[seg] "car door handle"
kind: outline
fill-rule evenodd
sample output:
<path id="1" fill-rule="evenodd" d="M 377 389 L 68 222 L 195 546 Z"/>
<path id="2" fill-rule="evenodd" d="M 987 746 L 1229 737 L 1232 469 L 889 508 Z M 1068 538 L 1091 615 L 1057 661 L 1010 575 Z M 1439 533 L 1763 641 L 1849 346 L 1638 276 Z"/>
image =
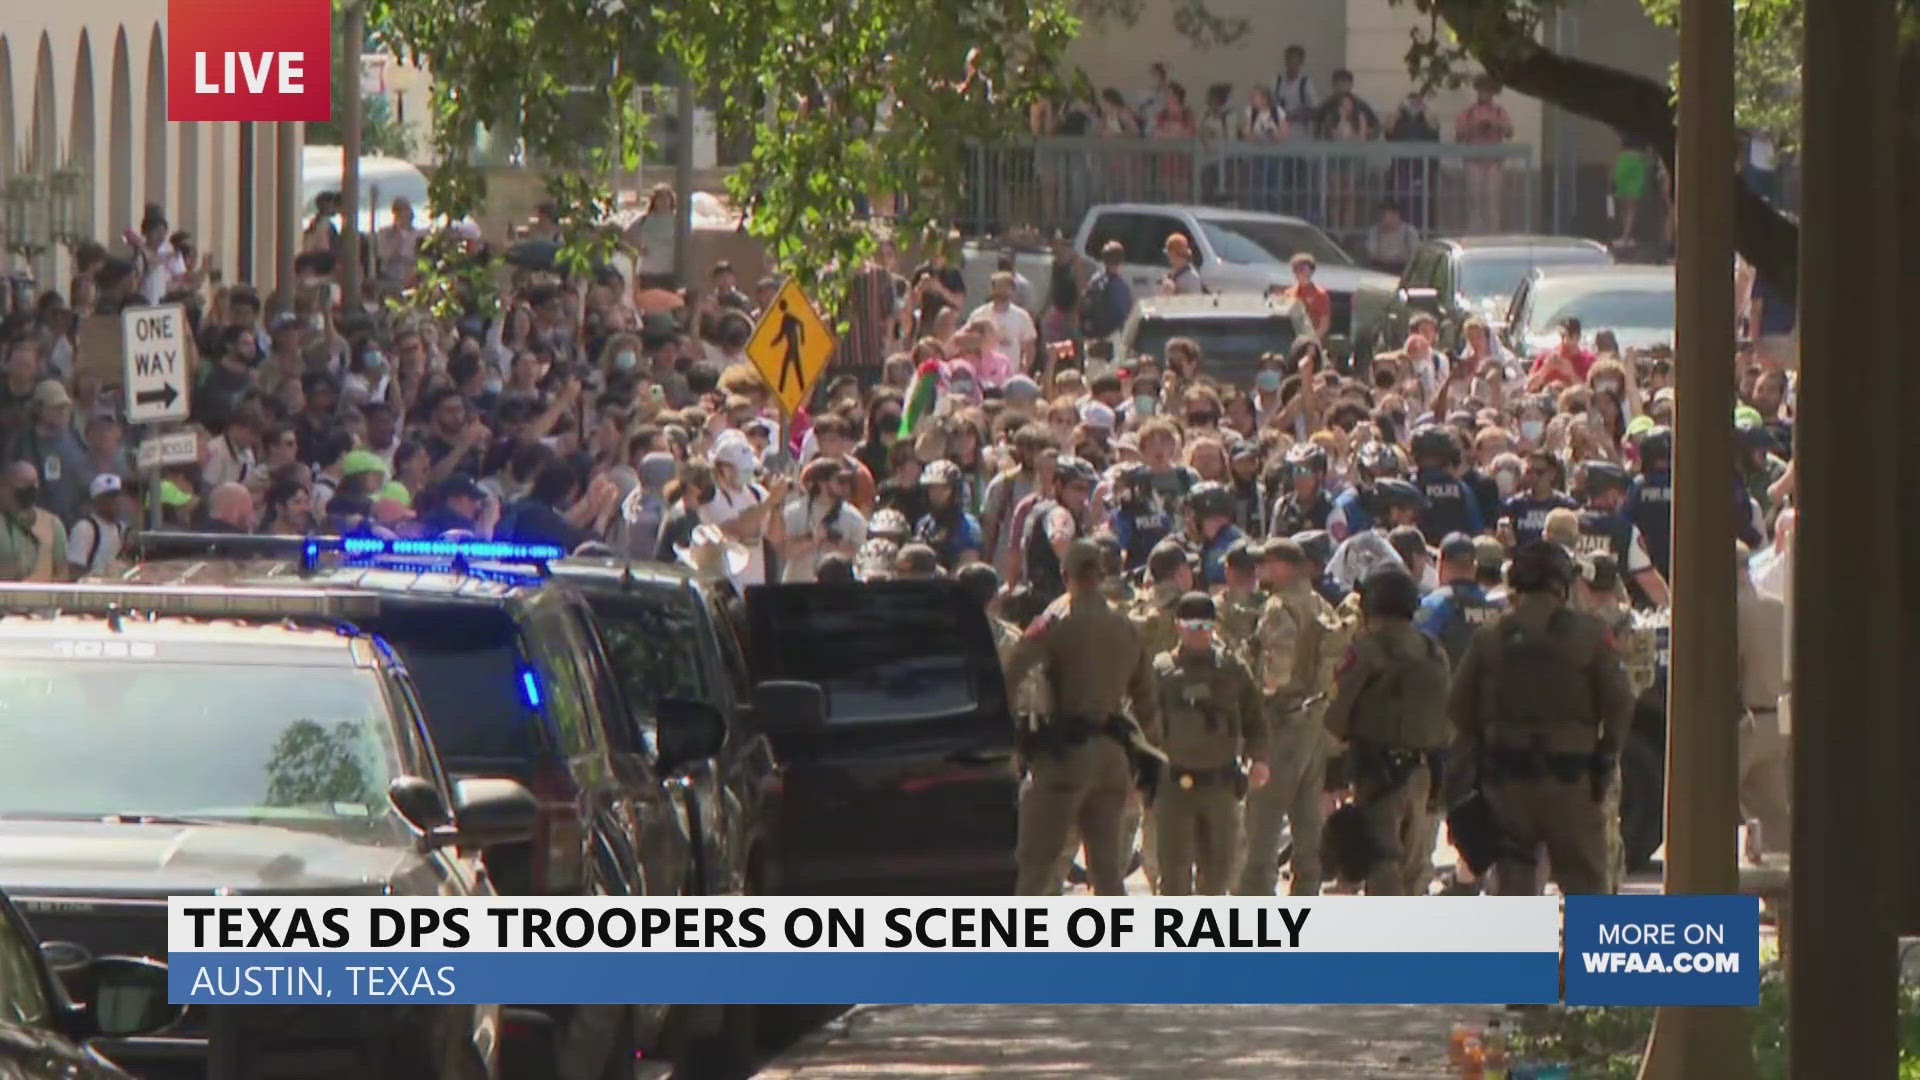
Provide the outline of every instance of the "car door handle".
<path id="1" fill-rule="evenodd" d="M 944 758 L 948 763 L 964 765 L 985 766 L 1011 762 L 1013 755 L 1011 748 L 975 748 L 952 752 Z"/>

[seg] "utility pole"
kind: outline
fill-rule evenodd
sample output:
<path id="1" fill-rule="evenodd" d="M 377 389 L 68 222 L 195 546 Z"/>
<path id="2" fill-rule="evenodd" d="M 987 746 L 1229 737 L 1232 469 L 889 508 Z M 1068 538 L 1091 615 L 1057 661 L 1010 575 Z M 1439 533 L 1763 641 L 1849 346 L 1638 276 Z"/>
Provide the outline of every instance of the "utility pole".
<path id="1" fill-rule="evenodd" d="M 694 84 L 688 67 L 683 59 L 677 65 L 676 98 L 676 131 L 675 188 L 674 259 L 673 272 L 681 287 L 691 286 L 692 254 L 691 250 L 693 167 Z"/>
<path id="2" fill-rule="evenodd" d="M 302 154 L 302 124 L 297 121 L 281 121 L 274 125 L 276 134 L 275 161 L 276 230 L 275 261 L 277 276 L 276 288 L 288 310 L 292 309 L 295 259 L 298 252 L 301 234 L 300 165 Z"/>
<path id="3" fill-rule="evenodd" d="M 1738 668 L 1734 579 L 1734 464 L 1732 438 L 1734 327 L 1733 293 L 1734 97 L 1732 0 L 1682 0 L 1675 213 L 1677 220 L 1675 481 L 1672 548 L 1673 604 L 1669 698 L 1665 888 L 1669 894 L 1729 894 L 1737 892 L 1738 766 Z M 1663 1007 L 1657 1013 L 1640 1080 L 1746 1080 L 1755 1074 L 1745 1016 L 1732 1007 Z"/>
<path id="4" fill-rule="evenodd" d="M 344 310 L 358 310 L 361 298 L 362 264 L 360 185 L 360 166 L 364 118 L 364 100 L 359 78 L 365 31 L 365 13 L 362 4 L 355 3 L 346 8 L 346 25 L 343 46 L 352 65 L 354 76 L 346 104 L 341 191 L 343 226 L 340 251 L 343 264 L 340 268 Z"/>

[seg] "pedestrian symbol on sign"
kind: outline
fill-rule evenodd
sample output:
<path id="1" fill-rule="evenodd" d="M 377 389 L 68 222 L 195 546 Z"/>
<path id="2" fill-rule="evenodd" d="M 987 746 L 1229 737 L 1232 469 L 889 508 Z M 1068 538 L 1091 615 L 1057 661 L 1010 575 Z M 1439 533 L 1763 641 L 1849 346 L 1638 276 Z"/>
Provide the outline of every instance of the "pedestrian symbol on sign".
<path id="1" fill-rule="evenodd" d="M 789 417 L 804 403 L 835 349 L 834 336 L 797 283 L 789 279 L 763 314 L 745 350 L 746 354 Z"/>
<path id="2" fill-rule="evenodd" d="M 785 347 L 781 365 L 778 389 L 784 393 L 788 388 L 790 375 L 797 382 L 804 384 L 805 376 L 801 358 L 801 352 L 805 336 L 804 327 L 800 319 L 792 314 L 784 298 L 777 303 L 780 321 L 779 330 L 774 339 L 775 344 L 784 343 Z"/>

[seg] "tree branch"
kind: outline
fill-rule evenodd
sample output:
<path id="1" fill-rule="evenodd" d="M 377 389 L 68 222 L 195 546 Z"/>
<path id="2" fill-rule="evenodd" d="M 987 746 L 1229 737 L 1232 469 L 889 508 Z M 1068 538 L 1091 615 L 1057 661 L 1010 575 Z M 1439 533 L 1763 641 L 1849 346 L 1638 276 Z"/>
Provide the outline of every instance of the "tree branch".
<path id="1" fill-rule="evenodd" d="M 1488 73 L 1508 87 L 1611 127 L 1625 138 L 1648 145 L 1666 162 L 1670 172 L 1676 175 L 1677 116 L 1669 88 L 1659 82 L 1612 67 L 1566 56 L 1541 46 L 1501 0 L 1432 0 L 1432 9 L 1446 21 Z M 1740 182 L 1736 184 L 1736 247 L 1761 272 L 1771 288 L 1791 298 L 1797 296 L 1798 225 Z"/>

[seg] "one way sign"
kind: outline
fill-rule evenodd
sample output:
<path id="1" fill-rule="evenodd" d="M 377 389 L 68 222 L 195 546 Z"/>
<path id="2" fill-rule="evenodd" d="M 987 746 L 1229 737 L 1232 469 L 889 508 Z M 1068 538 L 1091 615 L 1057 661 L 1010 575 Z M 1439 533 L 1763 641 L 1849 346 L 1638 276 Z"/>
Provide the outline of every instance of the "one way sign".
<path id="1" fill-rule="evenodd" d="M 178 305 L 130 308 L 123 313 L 124 371 L 127 421 L 138 424 L 185 419 L 189 411 L 190 362 L 192 350 L 189 325 L 184 308 Z"/>

